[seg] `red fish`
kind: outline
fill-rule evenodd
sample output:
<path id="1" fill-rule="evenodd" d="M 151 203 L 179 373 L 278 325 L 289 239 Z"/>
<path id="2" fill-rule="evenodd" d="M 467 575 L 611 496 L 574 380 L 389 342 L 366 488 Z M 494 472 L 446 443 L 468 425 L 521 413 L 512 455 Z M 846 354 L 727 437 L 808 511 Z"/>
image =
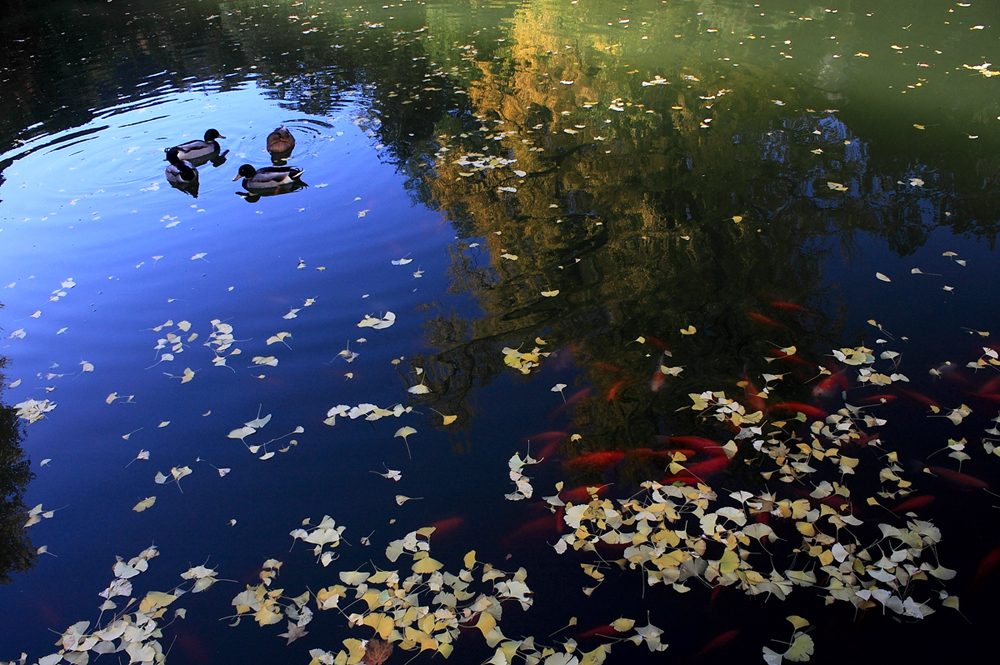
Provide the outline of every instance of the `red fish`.
<path id="1" fill-rule="evenodd" d="M 567 439 L 568 433 L 561 431 L 547 431 L 539 433 L 527 438 L 527 442 L 542 446 L 541 450 L 534 456 L 538 459 L 548 458 L 557 454 L 559 446 Z"/>
<path id="2" fill-rule="evenodd" d="M 610 364 L 599 361 L 596 361 L 592 364 L 596 367 L 605 371 L 616 373 L 620 373 L 622 370 Z"/>
<path id="3" fill-rule="evenodd" d="M 628 384 L 631 383 L 631 379 L 622 379 L 613 384 L 613 385 L 606 395 L 606 400 L 609 402 L 613 401 L 618 395 L 618 394 L 623 387 Z"/>
<path id="4" fill-rule="evenodd" d="M 852 515 L 856 513 L 856 509 L 850 500 L 839 495 L 832 495 L 821 498 L 811 497 L 808 491 L 801 489 L 796 489 L 793 493 L 802 498 L 807 498 L 811 502 L 815 504 L 824 504 L 843 514 L 846 509 Z"/>
<path id="5" fill-rule="evenodd" d="M 508 547 L 527 541 L 537 541 L 555 538 L 561 533 L 562 521 L 558 514 L 545 516 L 526 523 L 503 539 L 503 546 Z"/>
<path id="6" fill-rule="evenodd" d="M 748 311 L 747 316 L 755 322 L 764 326 L 777 329 L 783 329 L 787 330 L 787 328 L 781 324 L 766 316 L 757 312 L 752 311 Z"/>
<path id="7" fill-rule="evenodd" d="M 681 454 L 688 458 L 694 457 L 697 453 L 695 450 L 687 449 L 676 449 L 654 450 L 647 448 L 639 448 L 627 451 L 627 456 L 633 456 L 643 458 L 655 458 L 667 460 L 671 460 L 674 455 Z"/>
<path id="8" fill-rule="evenodd" d="M 998 375 L 988 380 L 981 386 L 977 392 L 980 394 L 987 393 L 995 393 L 1000 391 L 1000 373 Z"/>
<path id="9" fill-rule="evenodd" d="M 815 369 L 816 365 L 808 362 L 794 354 L 789 354 L 779 349 L 772 349 L 771 354 L 777 359 L 785 361 L 805 367 L 809 368 L 811 370 Z"/>
<path id="10" fill-rule="evenodd" d="M 800 402 L 785 402 L 783 403 L 775 404 L 771 406 L 768 412 L 780 411 L 794 413 L 799 412 L 803 413 L 809 418 L 816 420 L 823 420 L 829 415 L 824 411 L 816 407 Z"/>
<path id="11" fill-rule="evenodd" d="M 723 647 L 737 637 L 739 631 L 735 629 L 724 632 L 707 643 L 696 655 L 700 656 L 715 649 Z"/>
<path id="12" fill-rule="evenodd" d="M 806 307 L 790 302 L 778 300 L 774 300 L 769 303 L 773 307 L 780 310 L 804 313 L 808 311 Z"/>
<path id="13" fill-rule="evenodd" d="M 888 403 L 893 401 L 898 398 L 895 394 L 877 394 L 855 400 L 860 404 L 865 404 Z"/>
<path id="14" fill-rule="evenodd" d="M 576 504 L 583 503 L 589 503 L 591 499 L 591 495 L 587 487 L 594 488 L 595 486 L 581 486 L 573 489 L 560 492 L 558 496 L 563 502 Z M 607 492 L 609 485 L 596 486 L 595 494 L 598 498 Z"/>
<path id="15" fill-rule="evenodd" d="M 671 350 L 665 343 L 653 336 L 647 334 L 646 338 L 655 346 L 661 350 L 667 352 L 668 354 L 672 354 Z"/>
<path id="16" fill-rule="evenodd" d="M 905 389 L 899 388 L 899 392 L 926 407 L 931 408 L 941 408 L 937 402 L 930 398 L 924 395 L 911 391 Z"/>
<path id="17" fill-rule="evenodd" d="M 618 631 L 611 625 L 601 625 L 584 632 L 576 635 L 576 639 L 586 639 L 602 637 L 618 639 L 622 637 L 622 633 Z"/>
<path id="18" fill-rule="evenodd" d="M 969 393 L 970 396 L 994 403 L 1000 404 L 1000 395 L 996 394 L 988 393 Z"/>
<path id="19" fill-rule="evenodd" d="M 990 573 L 1000 562 L 1000 547 L 997 547 L 987 554 L 981 561 L 978 567 L 974 580 L 977 583 Z"/>
<path id="20" fill-rule="evenodd" d="M 867 447 L 870 442 L 874 441 L 879 442 L 880 432 L 876 431 L 874 432 L 861 432 L 858 441 L 857 439 L 857 444 L 862 447 Z"/>
<path id="21" fill-rule="evenodd" d="M 687 483 L 698 482 L 703 482 L 704 478 L 720 471 L 726 467 L 730 461 L 728 457 L 723 456 L 713 458 L 693 465 L 675 474 L 669 475 L 660 480 L 660 484 L 667 485 L 677 482 L 683 482 Z"/>
<path id="22" fill-rule="evenodd" d="M 567 461 L 564 463 L 567 468 L 573 470 L 589 469 L 592 470 L 605 470 L 619 463 L 624 457 L 626 453 L 619 451 L 598 451 L 600 452 L 587 453 Z"/>
<path id="23" fill-rule="evenodd" d="M 434 522 L 431 526 L 435 528 L 433 535 L 438 538 L 446 536 L 458 529 L 464 522 L 464 517 L 459 516 L 445 519 Z"/>
<path id="24" fill-rule="evenodd" d="M 936 498 L 932 495 L 920 495 L 918 496 L 910 497 L 894 508 L 891 509 L 891 512 L 898 513 L 904 513 L 911 510 L 915 510 L 926 506 L 933 502 Z"/>
<path id="25" fill-rule="evenodd" d="M 662 388 L 665 383 L 666 379 L 666 375 L 658 369 L 654 371 L 654 372 L 650 382 L 650 387 L 653 393 L 658 392 Z"/>
<path id="26" fill-rule="evenodd" d="M 725 456 L 726 452 L 718 442 L 703 437 L 691 436 L 672 436 L 664 438 L 671 444 L 685 446 L 714 457 Z"/>
<path id="27" fill-rule="evenodd" d="M 950 483 L 959 487 L 970 489 L 988 489 L 990 484 L 972 476 L 945 468 L 939 467 L 926 467 L 930 472 L 943 478 Z"/>
<path id="28" fill-rule="evenodd" d="M 847 390 L 848 386 L 845 371 L 841 370 L 825 378 L 814 387 L 812 394 L 815 397 L 829 397 L 835 395 L 838 391 L 838 387 L 842 391 Z"/>
<path id="29" fill-rule="evenodd" d="M 578 391 L 565 400 L 566 401 L 550 413 L 549 418 L 554 418 L 573 405 L 585 398 L 593 389 L 588 387 L 589 388 L 584 388 Z"/>

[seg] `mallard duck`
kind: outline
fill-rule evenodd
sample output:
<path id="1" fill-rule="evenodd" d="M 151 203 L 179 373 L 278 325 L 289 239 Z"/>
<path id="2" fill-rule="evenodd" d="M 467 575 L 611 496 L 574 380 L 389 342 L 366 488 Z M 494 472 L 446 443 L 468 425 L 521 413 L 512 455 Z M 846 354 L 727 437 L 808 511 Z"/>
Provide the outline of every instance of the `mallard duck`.
<path id="1" fill-rule="evenodd" d="M 207 158 L 214 154 L 220 152 L 220 146 L 215 139 L 220 138 L 225 138 L 215 128 L 205 131 L 204 140 L 196 140 L 187 142 L 166 150 L 167 153 L 171 150 L 177 150 L 178 157 L 183 160 L 196 160 L 202 158 Z"/>
<path id="2" fill-rule="evenodd" d="M 295 139 L 291 132 L 286 127 L 282 125 L 270 133 L 266 140 L 267 151 L 273 155 L 288 154 L 295 148 Z"/>
<path id="3" fill-rule="evenodd" d="M 198 182 L 198 171 L 190 162 L 180 159 L 178 147 L 174 147 L 167 150 L 167 159 L 169 164 L 165 172 L 167 181 L 173 184 L 189 185 Z"/>
<path id="4" fill-rule="evenodd" d="M 243 177 L 243 187 L 248 190 L 278 188 L 285 186 L 300 184 L 299 179 L 304 171 L 296 167 L 265 167 L 258 170 L 249 164 L 244 164 L 239 168 L 238 175 L 232 179 L 235 181 Z"/>

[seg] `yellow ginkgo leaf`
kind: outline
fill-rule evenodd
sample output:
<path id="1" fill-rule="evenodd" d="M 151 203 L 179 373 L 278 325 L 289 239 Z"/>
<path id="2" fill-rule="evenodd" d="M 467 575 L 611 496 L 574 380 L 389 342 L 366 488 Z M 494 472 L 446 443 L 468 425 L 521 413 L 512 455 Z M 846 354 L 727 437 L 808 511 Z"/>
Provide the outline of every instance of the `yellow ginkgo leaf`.
<path id="1" fill-rule="evenodd" d="M 682 335 L 691 335 L 696 334 L 697 330 L 694 325 L 689 325 L 687 328 L 679 330 Z"/>
<path id="2" fill-rule="evenodd" d="M 808 661 L 814 652 L 814 643 L 812 639 L 809 635 L 802 633 L 796 633 L 793 641 L 791 645 L 784 655 L 789 661 L 796 662 L 801 662 Z"/>
<path id="3" fill-rule="evenodd" d="M 795 615 L 791 615 L 785 618 L 790 622 L 791 622 L 795 630 L 798 630 L 806 626 L 810 625 L 810 622 L 802 617 Z"/>
<path id="4" fill-rule="evenodd" d="M 443 425 L 447 426 L 451 424 L 457 420 L 458 416 L 456 415 L 442 415 L 443 419 Z"/>
<path id="5" fill-rule="evenodd" d="M 139 611 L 144 613 L 170 605 L 178 596 L 162 592 L 150 591 L 144 598 L 139 607 Z"/>
<path id="6" fill-rule="evenodd" d="M 475 627 L 481 630 L 484 636 L 484 637 L 492 630 L 496 627 L 496 620 L 492 615 L 486 612 L 482 612 L 478 621 Z"/>
<path id="7" fill-rule="evenodd" d="M 622 617 L 616 620 L 611 624 L 614 629 L 619 632 L 625 632 L 629 630 L 634 626 L 635 622 L 634 620 Z"/>
<path id="8" fill-rule="evenodd" d="M 541 295 L 545 297 L 554 297 L 558 295 L 560 291 L 558 290 L 552 290 L 550 291 L 543 291 L 542 290 Z"/>
<path id="9" fill-rule="evenodd" d="M 141 501 L 134 506 L 133 509 L 136 512 L 142 512 L 148 508 L 152 507 L 156 500 L 156 496 L 151 496 Z"/>
<path id="10" fill-rule="evenodd" d="M 415 573 L 421 574 L 428 573 L 432 573 L 443 567 L 442 563 L 430 557 L 426 557 L 421 559 L 413 564 L 412 569 Z"/>

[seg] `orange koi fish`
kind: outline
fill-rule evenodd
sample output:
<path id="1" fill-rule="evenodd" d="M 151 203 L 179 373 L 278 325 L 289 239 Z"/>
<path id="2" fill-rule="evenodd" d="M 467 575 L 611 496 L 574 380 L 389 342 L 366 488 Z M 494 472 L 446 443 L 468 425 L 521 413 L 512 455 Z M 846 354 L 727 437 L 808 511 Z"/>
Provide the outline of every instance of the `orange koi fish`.
<path id="1" fill-rule="evenodd" d="M 766 327 L 778 329 L 787 330 L 785 326 L 762 314 L 752 311 L 748 311 L 747 316 L 753 321 Z"/>
<path id="2" fill-rule="evenodd" d="M 929 408 L 941 408 L 937 402 L 930 398 L 919 393 L 901 388 L 898 388 L 899 392 L 922 405 Z"/>
<path id="3" fill-rule="evenodd" d="M 987 489 L 991 486 L 987 482 L 971 476 L 945 468 L 939 467 L 926 467 L 930 472 L 941 477 L 950 483 L 961 488 L 970 489 Z"/>
<path id="4" fill-rule="evenodd" d="M 790 302 L 778 300 L 773 300 L 768 304 L 777 309 L 800 313 L 804 313 L 808 311 L 806 307 Z"/>
<path id="5" fill-rule="evenodd" d="M 666 476 L 660 480 L 660 484 L 667 485 L 677 482 L 692 483 L 703 482 L 704 478 L 720 471 L 726 467 L 730 461 L 728 457 L 723 456 L 713 458 L 693 465 L 675 474 Z"/>
<path id="6" fill-rule="evenodd" d="M 588 387 L 589 388 L 584 388 L 578 391 L 565 400 L 566 401 L 550 413 L 549 418 L 554 418 L 573 405 L 585 398 L 593 389 Z"/>
<path id="7" fill-rule="evenodd" d="M 606 396 L 606 401 L 609 402 L 613 401 L 618 395 L 618 394 L 623 387 L 628 384 L 631 383 L 631 379 L 623 379 L 616 382 L 611 388 L 608 392 Z"/>
<path id="8" fill-rule="evenodd" d="M 918 496 L 910 497 L 897 506 L 891 509 L 891 512 L 896 513 L 903 513 L 925 507 L 934 501 L 935 497 L 932 495 L 920 495 Z"/>
<path id="9" fill-rule="evenodd" d="M 885 393 L 883 394 L 877 394 L 855 400 L 860 404 L 865 404 L 888 403 L 897 399 L 897 396 L 892 394 Z"/>
<path id="10" fill-rule="evenodd" d="M 595 470 L 605 470 L 617 464 L 625 457 L 625 453 L 620 451 L 600 451 L 581 455 L 565 462 L 566 468 L 577 471 L 582 469 Z"/>
<path id="11" fill-rule="evenodd" d="M 563 502 L 576 504 L 583 503 L 589 503 L 591 499 L 591 494 L 587 491 L 589 487 L 593 488 L 595 486 L 591 485 L 590 486 L 581 486 L 573 489 L 560 492 L 558 496 Z M 609 485 L 596 486 L 596 489 L 595 494 L 598 498 L 607 492 Z"/>
<path id="12" fill-rule="evenodd" d="M 718 442 L 703 437 L 691 436 L 673 436 L 665 438 L 670 444 L 685 446 L 696 450 L 707 455 L 715 457 L 726 455 L 725 451 Z"/>
<path id="13" fill-rule="evenodd" d="M 447 536 L 459 528 L 465 521 L 464 517 L 460 516 L 440 520 L 431 524 L 435 529 L 433 536 L 438 538 Z"/>
<path id="14" fill-rule="evenodd" d="M 978 583 L 994 569 L 1000 564 L 1000 547 L 997 547 L 987 554 L 981 561 L 979 565 L 974 579 L 974 583 Z"/>
<path id="15" fill-rule="evenodd" d="M 734 629 L 724 632 L 711 640 L 695 655 L 699 656 L 716 649 L 723 647 L 737 637 L 739 630 Z"/>

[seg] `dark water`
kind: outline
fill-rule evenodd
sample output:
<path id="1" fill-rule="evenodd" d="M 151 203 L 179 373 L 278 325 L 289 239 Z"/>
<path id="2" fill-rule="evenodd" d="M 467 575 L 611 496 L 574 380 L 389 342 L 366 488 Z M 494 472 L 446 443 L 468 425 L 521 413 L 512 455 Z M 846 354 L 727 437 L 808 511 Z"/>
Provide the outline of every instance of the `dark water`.
<path id="1" fill-rule="evenodd" d="M 181 595 L 166 608 L 157 634 L 105 659 L 150 663 L 154 638 L 174 663 L 301 662 L 374 632 L 349 622 L 366 604 L 320 611 L 314 594 L 341 582 L 341 571 L 412 570 L 411 553 L 390 563 L 384 548 L 418 528 L 435 525 L 430 555 L 456 575 L 467 551 L 531 588 L 531 608 L 507 598 L 497 625 L 511 641 L 533 636 L 543 663 L 570 663 L 608 641 L 586 632 L 624 616 L 659 628 L 666 653 L 652 652 L 633 628 L 612 643 L 606 662 L 760 662 L 763 646 L 783 653 L 793 635 L 789 614 L 808 619 L 814 663 L 928 661 L 974 655 L 990 645 L 1000 573 L 997 569 L 1000 461 L 992 450 L 1000 390 L 995 361 L 1000 105 L 996 3 L 857 3 L 827 8 L 794 3 L 418 2 L 113 2 L 10 3 L 3 25 L 0 130 L 0 285 L 4 402 L 55 406 L 34 423 L 4 412 L 0 508 L 0 660 L 40 661 L 70 625 L 89 635 L 124 614 L 135 623 L 147 592 L 192 588 L 180 574 L 204 563 L 221 580 L 202 593 Z M 580 487 L 606 485 L 606 500 L 649 499 L 643 481 L 673 482 L 666 451 L 698 444 L 669 437 L 704 437 L 736 453 L 694 450 L 685 463 L 715 491 L 673 525 L 692 574 L 680 589 L 645 582 L 672 566 L 611 546 L 559 554 L 551 547 L 573 530 L 539 498 Z M 729 541 L 745 562 L 739 574 L 715 575 L 727 545 L 703 534 L 702 513 L 740 506 L 736 491 L 746 491 L 781 541 Z M 283 124 L 298 138 L 290 160 L 308 186 L 276 196 L 237 197 L 239 164 L 269 165 L 265 136 Z M 220 130 L 225 163 L 200 165 L 197 197 L 165 182 L 163 149 L 199 137 L 210 127 Z M 501 658 L 485 643 L 475 596 L 457 603 L 462 628 L 432 630 L 460 664 Z M 279 622 L 259 627 L 250 614 L 231 627 L 236 595 L 259 584 L 263 562 L 283 562 L 270 588 L 285 609 Z M 760 498 L 822 511 L 807 495 L 823 481 L 847 487 L 855 524 L 836 528 L 826 513 L 786 518 Z M 111 610 L 99 611 L 117 556 L 127 561 L 153 544 L 159 552 Z M 326 515 L 345 528 L 328 566 L 288 533 Z M 908 528 L 896 506 L 916 497 L 915 517 L 941 530 L 919 545 L 884 536 L 879 524 Z M 723 392 L 763 419 L 741 423 L 690 398 L 706 391 Z M 847 405 L 866 407 L 839 445 L 815 423 Z M 512 502 L 508 461 L 530 451 L 532 498 Z M 417 654 L 413 618 L 398 611 L 391 664 Z M 748 582 L 748 570 L 785 584 L 801 570 L 817 577 L 780 598 Z M 828 556 L 849 548 L 850 600 L 836 597 Z M 923 619 L 862 598 L 878 588 L 917 604 Z M 365 404 L 402 412 L 373 420 L 328 414 Z M 859 462 L 851 475 L 827 456 L 800 454 L 814 443 Z M 531 352 L 540 353 L 524 374 L 505 362 L 505 348 Z M 846 365 L 832 350 L 871 348 L 874 364 Z M 479 564 L 470 593 L 498 595 Z M 440 610 L 433 578 L 414 604 Z M 244 442 L 227 434 L 271 414 Z M 377 330 L 357 323 L 389 312 L 395 323 Z M 286 646 L 289 625 L 298 621 L 309 633 Z M 290 599 L 309 591 L 310 621 Z M 896 576 L 892 582 L 871 576 L 881 559 Z M 883 385 L 866 385 L 858 371 L 873 367 Z M 156 484 L 174 468 L 180 482 Z M 40 521 L 23 529 L 37 503 Z M 401 470 L 399 482 L 375 474 Z"/>

